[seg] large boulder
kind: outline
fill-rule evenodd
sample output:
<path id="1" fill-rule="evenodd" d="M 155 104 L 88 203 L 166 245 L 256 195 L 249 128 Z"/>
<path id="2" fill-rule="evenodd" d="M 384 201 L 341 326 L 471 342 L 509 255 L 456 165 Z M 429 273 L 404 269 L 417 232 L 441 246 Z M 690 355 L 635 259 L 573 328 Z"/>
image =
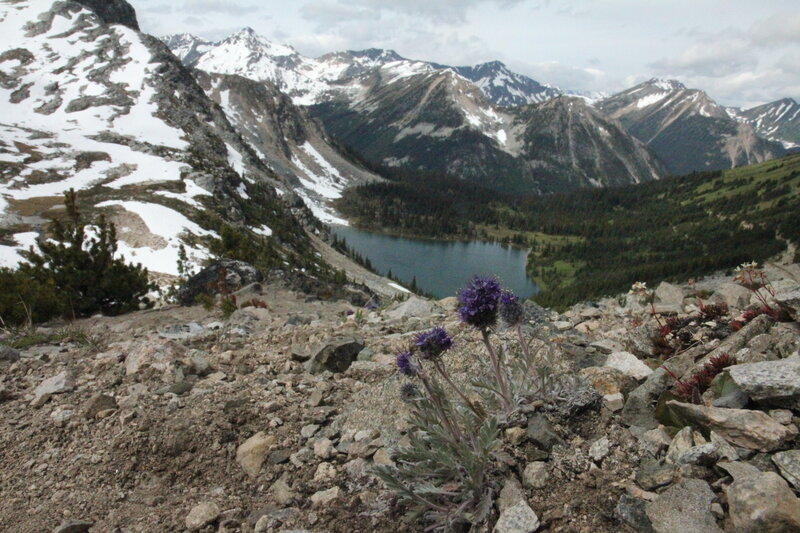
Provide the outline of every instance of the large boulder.
<path id="1" fill-rule="evenodd" d="M 749 449 L 767 452 L 779 449 L 796 435 L 796 430 L 791 430 L 763 412 L 743 409 L 730 409 L 704 406 L 672 401 L 667 401 L 666 406 L 673 420 L 679 421 L 685 425 L 689 425 L 714 431 L 726 440 L 735 445 Z"/>
<path id="2" fill-rule="evenodd" d="M 659 495 L 656 500 L 647 505 L 646 512 L 653 529 L 658 533 L 675 533 L 679 532 L 706 533 L 723 533 L 710 510 L 712 501 L 716 498 L 708 483 L 703 480 L 688 478 L 674 485 Z"/>
<path id="3" fill-rule="evenodd" d="M 248 285 L 262 281 L 263 277 L 260 271 L 250 264 L 241 261 L 229 260 L 220 260 L 213 263 L 187 280 L 178 292 L 178 300 L 183 305 L 193 305 L 197 297 L 202 294 L 213 295 L 224 293 L 231 294 Z"/>
<path id="4" fill-rule="evenodd" d="M 332 338 L 325 342 L 306 363 L 306 368 L 309 373 L 318 373 L 327 370 L 335 373 L 347 370 L 353 362 L 357 360 L 358 355 L 365 346 L 361 341 L 351 337 Z"/>
<path id="5" fill-rule="evenodd" d="M 735 480 L 728 489 L 727 493 L 731 520 L 737 533 L 787 533 L 800 531 L 800 500 L 794 494 L 786 481 L 774 472 L 767 472 Z"/>
<path id="6" fill-rule="evenodd" d="M 726 368 L 726 370 L 735 384 L 753 400 L 783 407 L 800 409 L 800 357 L 793 357 L 785 359 L 736 365 Z"/>
<path id="7" fill-rule="evenodd" d="M 742 310 L 748 307 L 752 293 L 750 290 L 738 284 L 731 282 L 727 282 L 719 285 L 710 299 L 717 303 L 723 303 L 732 308 Z"/>
<path id="8" fill-rule="evenodd" d="M 399 320 L 399 319 L 417 317 L 424 318 L 436 314 L 442 314 L 444 310 L 435 303 L 429 300 L 421 298 L 415 296 L 411 296 L 406 300 L 395 305 L 385 312 L 387 318 Z"/>

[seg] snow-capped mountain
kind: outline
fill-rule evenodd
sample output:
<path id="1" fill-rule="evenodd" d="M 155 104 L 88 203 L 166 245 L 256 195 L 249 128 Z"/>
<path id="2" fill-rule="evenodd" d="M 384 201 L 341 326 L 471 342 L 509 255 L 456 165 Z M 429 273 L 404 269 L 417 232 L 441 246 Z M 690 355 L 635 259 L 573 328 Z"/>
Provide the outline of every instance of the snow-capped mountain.
<path id="1" fill-rule="evenodd" d="M 246 27 L 220 42 L 212 43 L 187 34 L 166 36 L 162 39 L 185 64 L 209 72 L 240 75 L 254 80 L 272 82 L 283 92 L 291 96 L 296 104 L 308 105 L 325 101 L 340 94 L 359 94 L 364 84 L 358 79 L 376 73 L 386 80 L 394 80 L 409 76 L 437 71 L 451 70 L 476 84 L 491 102 L 501 106 L 515 106 L 541 102 L 563 93 L 558 89 L 543 85 L 528 77 L 512 72 L 501 62 L 495 61 L 473 66 L 452 67 L 440 64 L 406 59 L 392 50 L 374 49 L 330 53 L 315 59 L 303 56 L 289 46 L 275 44 Z"/>
<path id="2" fill-rule="evenodd" d="M 733 115 L 740 120 L 745 120 L 751 124 L 759 135 L 771 140 L 783 143 L 786 148 L 794 148 L 800 146 L 800 105 L 793 98 L 785 98 L 776 101 L 744 110 L 733 110 Z"/>
<path id="3" fill-rule="evenodd" d="M 451 67 L 406 59 L 391 50 L 373 49 L 332 53 L 313 59 L 302 56 L 290 47 L 274 44 L 246 28 L 218 43 L 209 43 L 184 35 L 163 38 L 183 62 L 205 72 L 232 74 L 263 83 L 272 83 L 282 92 L 290 96 L 295 104 L 311 105 L 311 113 L 323 120 L 329 133 L 374 164 L 448 173 L 491 184 L 500 189 L 526 191 L 562 190 L 578 186 L 633 182 L 658 177 L 661 169 L 637 143 L 628 138 L 624 152 L 610 157 L 610 151 L 601 148 L 594 153 L 628 162 L 619 165 L 576 155 L 587 147 L 576 150 L 576 145 L 561 144 L 559 149 L 571 150 L 574 157 L 563 157 L 560 152 L 548 155 L 538 146 L 524 142 L 525 130 L 534 124 L 522 125 L 513 105 L 546 101 L 561 93 L 508 70 L 502 63 L 494 62 L 474 67 Z M 243 132 L 263 132 L 264 110 L 255 113 L 227 110 Z M 306 144 L 291 141 L 290 157 L 274 164 L 275 170 L 291 168 L 298 176 L 304 167 L 293 163 L 296 158 L 309 158 Z M 609 138 L 630 137 L 614 123 L 601 130 L 615 133 L 610 137 L 597 130 L 593 136 L 597 146 L 608 146 Z M 229 92 L 217 95 L 211 87 L 220 80 L 205 85 L 210 95 L 228 110 Z M 353 172 L 320 155 L 343 175 Z M 245 136 L 256 149 L 263 138 Z M 259 107 L 251 97 L 247 106 L 251 110 Z M 257 86 L 252 86 L 245 91 L 254 95 Z M 316 154 L 331 154 L 317 147 Z M 323 138 L 321 132 L 311 138 Z"/>
<path id="4" fill-rule="evenodd" d="M 495 104 L 501 106 L 517 106 L 544 102 L 564 93 L 559 89 L 542 84 L 526 76 L 511 71 L 501 61 L 494 61 L 472 66 L 453 67 L 454 71 L 471 81 L 480 88 L 486 97 Z"/>
<path id="5" fill-rule="evenodd" d="M 731 117 L 727 110 L 712 100 L 705 92 L 695 89 L 689 89 L 676 80 L 652 79 L 596 103 L 597 108 L 611 117 L 620 121 L 630 133 L 646 144 L 666 165 L 670 173 L 679 175 L 699 170 L 723 169 L 767 160 L 784 154 L 784 149 L 780 144 L 765 140 L 757 135 L 750 124 L 738 121 Z"/>
<path id="6" fill-rule="evenodd" d="M 386 83 L 377 82 L 355 102 L 337 100 L 313 106 L 311 111 L 322 120 L 330 133 L 374 164 L 447 174 L 504 191 L 523 192 L 549 192 L 573 189 L 582 186 L 599 186 L 655 179 L 661 175 L 659 165 L 639 141 L 635 140 L 615 121 L 607 119 L 578 98 L 560 97 L 541 104 L 510 108 L 495 107 L 475 85 L 448 68 Z"/>
<path id="7" fill-rule="evenodd" d="M 104 212 L 117 223 L 121 254 L 155 272 L 177 274 L 178 248 L 184 244 L 192 261 L 199 262 L 208 256 L 208 243 L 224 225 L 232 225 L 255 239 L 276 234 L 276 252 L 286 259 L 307 245 L 307 237 L 274 188 L 284 185 L 241 138 L 217 105 L 210 101 L 188 71 L 159 40 L 138 32 L 133 9 L 123 0 L 104 2 L 85 0 L 86 5 L 102 4 L 96 12 L 77 3 L 46 0 L 0 1 L 0 141 L 0 263 L 13 267 L 20 259 L 18 249 L 30 245 L 62 202 L 64 191 L 75 188 L 86 215 Z M 258 209 L 244 208 L 246 200 L 256 202 Z"/>
<path id="8" fill-rule="evenodd" d="M 169 36 L 162 38 L 185 65 L 212 73 L 238 75 L 252 80 L 271 82 L 300 105 L 308 105 L 328 99 L 335 94 L 359 91 L 359 84 L 350 80 L 375 69 L 380 69 L 384 77 L 397 78 L 433 70 L 428 63 L 405 60 L 392 51 L 372 50 L 328 54 L 318 59 L 305 57 L 289 46 L 276 44 L 258 35 L 250 28 L 244 28 L 220 42 L 210 43 L 185 34 Z"/>

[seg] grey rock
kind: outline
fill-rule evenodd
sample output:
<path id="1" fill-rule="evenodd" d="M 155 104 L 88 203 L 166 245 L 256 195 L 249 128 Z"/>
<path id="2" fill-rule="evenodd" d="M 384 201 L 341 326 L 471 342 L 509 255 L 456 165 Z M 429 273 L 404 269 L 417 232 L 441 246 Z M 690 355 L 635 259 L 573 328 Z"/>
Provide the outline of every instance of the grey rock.
<path id="1" fill-rule="evenodd" d="M 192 508 L 185 520 L 185 525 L 189 531 L 196 531 L 201 529 L 217 520 L 219 517 L 221 512 L 219 506 L 213 502 L 203 502 Z"/>
<path id="2" fill-rule="evenodd" d="M 624 351 L 624 348 L 622 344 L 616 341 L 611 339 L 605 338 L 591 343 L 589 346 L 595 349 L 599 352 L 605 354 L 610 354 L 616 352 Z"/>
<path id="3" fill-rule="evenodd" d="M 615 352 L 609 355 L 605 362 L 604 366 L 619 370 L 626 375 L 638 380 L 643 380 L 653 373 L 653 370 L 642 361 L 630 352 L 621 351 L 623 352 Z"/>
<path id="4" fill-rule="evenodd" d="M 519 503 L 526 501 L 525 493 L 518 479 L 514 476 L 506 478 L 496 503 L 498 509 L 501 513 Z"/>
<path id="5" fill-rule="evenodd" d="M 626 350 L 640 357 L 648 357 L 652 356 L 654 346 L 652 340 L 656 332 L 654 327 L 647 325 L 642 325 L 631 330 L 624 341 Z"/>
<path id="6" fill-rule="evenodd" d="M 83 413 L 85 418 L 90 419 L 94 419 L 99 412 L 117 408 L 116 400 L 112 397 L 104 394 L 96 394 L 89 399 L 84 406 Z"/>
<path id="7" fill-rule="evenodd" d="M 679 287 L 667 282 L 661 282 L 655 291 L 655 295 L 654 304 L 656 312 L 661 313 L 671 313 L 678 314 L 683 312 L 683 303 L 684 299 L 683 290 Z"/>
<path id="8" fill-rule="evenodd" d="M 668 485 L 674 480 L 676 472 L 676 467 L 670 464 L 661 464 L 655 460 L 648 460 L 643 463 L 636 472 L 635 477 L 636 483 L 643 489 L 647 491 L 652 491 L 660 487 Z"/>
<path id="9" fill-rule="evenodd" d="M 20 351 L 16 349 L 6 345 L 0 345 L 0 361 L 10 362 L 14 362 L 20 360 Z"/>
<path id="10" fill-rule="evenodd" d="M 724 282 L 719 285 L 710 299 L 717 303 L 724 303 L 731 308 L 743 310 L 749 305 L 751 295 L 751 291 L 741 285 L 731 282 Z"/>
<path id="11" fill-rule="evenodd" d="M 739 459 L 739 455 L 735 447 L 731 445 L 728 441 L 712 430 L 710 433 L 710 441 L 715 446 L 717 455 L 720 459 L 724 459 L 730 461 L 736 461 Z"/>
<path id="12" fill-rule="evenodd" d="M 589 455 L 594 462 L 599 462 L 603 459 L 610 453 L 611 443 L 607 437 L 603 437 L 593 442 L 589 449 Z"/>
<path id="13" fill-rule="evenodd" d="M 622 494 L 615 509 L 615 514 L 617 518 L 631 527 L 636 533 L 655 533 L 649 518 L 646 513 L 646 502 L 627 494 Z"/>
<path id="14" fill-rule="evenodd" d="M 173 325 L 164 327 L 159 330 L 158 335 L 163 338 L 175 340 L 184 340 L 197 337 L 201 335 L 205 332 L 205 328 L 201 325 L 195 322 L 191 322 L 186 324 Z"/>
<path id="15" fill-rule="evenodd" d="M 310 498 L 313 506 L 325 506 L 330 504 L 334 502 L 340 498 L 340 491 L 339 487 L 333 487 L 326 490 L 319 491 L 313 494 Z"/>
<path id="16" fill-rule="evenodd" d="M 540 526 L 539 518 L 526 502 L 522 501 L 502 512 L 493 529 L 493 533 L 534 533 Z"/>
<path id="17" fill-rule="evenodd" d="M 563 444 L 564 442 L 558 435 L 546 417 L 540 413 L 536 413 L 529 418 L 526 432 L 528 439 L 542 449 L 547 451 L 551 451 L 553 447 L 558 444 Z"/>
<path id="18" fill-rule="evenodd" d="M 333 372 L 343 372 L 349 368 L 352 363 L 356 360 L 359 352 L 364 349 L 363 343 L 351 337 L 341 337 L 328 340 L 313 356 L 305 365 L 308 372 L 313 373 L 318 373 L 327 370 Z"/>
<path id="19" fill-rule="evenodd" d="M 778 468 L 781 474 L 795 489 L 800 490 L 800 450 L 790 450 L 776 453 L 771 457 L 772 461 Z"/>
<path id="20" fill-rule="evenodd" d="M 756 401 L 791 408 L 800 408 L 800 357 L 791 357 L 787 359 L 736 365 L 727 368 L 727 372 L 736 385 Z"/>
<path id="21" fill-rule="evenodd" d="M 717 466 L 729 473 L 734 480 L 747 479 L 759 475 L 763 472 L 756 467 L 748 463 L 740 461 L 735 461 L 731 462 L 721 462 L 717 463 Z"/>
<path id="22" fill-rule="evenodd" d="M 255 267 L 245 262 L 232 260 L 218 260 L 187 280 L 178 292 L 178 299 L 182 305 L 192 305 L 199 294 L 207 294 L 212 296 L 220 292 L 230 294 L 245 286 L 262 281 L 263 276 Z"/>
<path id="23" fill-rule="evenodd" d="M 666 404 L 673 417 L 687 425 L 713 430 L 729 442 L 735 445 L 764 452 L 771 451 L 778 449 L 796 435 L 763 412 L 740 409 L 728 409 L 689 404 L 669 400 Z"/>
<path id="24" fill-rule="evenodd" d="M 405 318 L 413 318 L 411 317 L 425 318 L 435 314 L 442 314 L 443 310 L 437 305 L 431 301 L 414 296 L 411 296 L 406 300 L 397 304 L 385 312 L 388 318 L 397 320 Z"/>
<path id="25" fill-rule="evenodd" d="M 661 394 L 674 384 L 674 380 L 664 368 L 658 368 L 637 388 L 630 393 L 621 414 L 622 421 L 629 426 L 638 426 L 648 430 L 658 427 L 659 423 L 656 419 L 654 414 L 657 401 Z M 693 365 L 693 353 L 687 353 L 672 357 L 669 362 L 669 369 L 677 375 L 681 375 Z"/>
<path id="26" fill-rule="evenodd" d="M 731 335 L 719 344 L 719 346 L 699 359 L 694 366 L 695 369 L 700 369 L 713 358 L 723 353 L 734 354 L 746 346 L 749 341 L 756 336 L 768 332 L 772 327 L 774 322 L 768 315 L 759 315 L 748 323 L 740 330 Z"/>
<path id="27" fill-rule="evenodd" d="M 727 391 L 725 395 L 714 399 L 711 406 L 723 408 L 740 409 L 746 407 L 750 401 L 750 397 L 737 385 L 733 382 L 729 382 L 726 386 Z"/>
<path id="28" fill-rule="evenodd" d="M 68 392 L 74 389 L 74 380 L 71 374 L 66 371 L 62 372 L 41 382 L 33 392 L 34 398 L 30 405 L 34 407 L 40 407 L 46 403 L 53 395 Z"/>
<path id="29" fill-rule="evenodd" d="M 657 499 L 646 506 L 646 513 L 656 533 L 674 533 L 681 532 L 704 533 L 723 533 L 710 511 L 711 504 L 715 497 L 714 493 L 705 481 L 690 478 L 682 481 L 672 486 L 659 495 Z"/>
<path id="30" fill-rule="evenodd" d="M 96 13 L 101 20 L 107 24 L 121 24 L 139 32 L 139 26 L 134 8 L 126 0 L 75 0 L 79 3 L 89 8 Z"/>
<path id="31" fill-rule="evenodd" d="M 772 409 L 767 413 L 775 420 L 783 425 L 788 425 L 792 423 L 793 418 L 793 414 L 791 410 L 785 409 Z"/>
<path id="32" fill-rule="evenodd" d="M 535 489 L 539 489 L 546 486 L 550 476 L 548 464 L 542 461 L 533 461 L 535 462 L 528 463 L 522 474 L 522 479 L 524 486 Z"/>
<path id="33" fill-rule="evenodd" d="M 691 426 L 688 426 L 681 429 L 675 436 L 669 446 L 665 460 L 667 463 L 676 464 L 680 463 L 680 458 L 690 450 L 694 445 L 693 430 Z"/>
<path id="34" fill-rule="evenodd" d="M 788 311 L 791 317 L 795 320 L 800 320 L 800 288 L 796 288 L 792 290 L 782 291 L 775 295 L 775 299 L 781 306 Z"/>
<path id="35" fill-rule="evenodd" d="M 737 533 L 787 533 L 800 531 L 800 500 L 794 494 L 786 481 L 774 472 L 767 472 L 749 477 L 735 480 L 727 490 L 730 518 Z"/>
<path id="36" fill-rule="evenodd" d="M 90 521 L 78 520 L 71 520 L 63 523 L 54 529 L 52 533 L 88 533 L 90 529 L 94 524 L 94 523 Z"/>

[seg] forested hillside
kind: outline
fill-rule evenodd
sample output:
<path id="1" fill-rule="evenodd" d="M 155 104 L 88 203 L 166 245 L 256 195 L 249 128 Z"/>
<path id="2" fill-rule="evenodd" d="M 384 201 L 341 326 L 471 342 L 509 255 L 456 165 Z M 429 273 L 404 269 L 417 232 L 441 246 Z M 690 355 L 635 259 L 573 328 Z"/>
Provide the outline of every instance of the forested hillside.
<path id="1" fill-rule="evenodd" d="M 338 204 L 339 209 L 367 229 L 413 235 L 453 238 L 477 238 L 499 240 L 531 248 L 528 270 L 543 290 L 536 299 L 544 305 L 564 306 L 584 299 L 620 292 L 634 281 L 651 281 L 700 275 L 746 261 L 764 259 L 785 249 L 787 241 L 800 241 L 800 154 L 773 161 L 731 170 L 700 173 L 638 185 L 582 190 L 566 194 L 519 198 L 494 194 L 451 178 L 426 176 L 421 180 L 407 174 L 396 174 L 394 182 L 369 185 L 350 190 Z"/>

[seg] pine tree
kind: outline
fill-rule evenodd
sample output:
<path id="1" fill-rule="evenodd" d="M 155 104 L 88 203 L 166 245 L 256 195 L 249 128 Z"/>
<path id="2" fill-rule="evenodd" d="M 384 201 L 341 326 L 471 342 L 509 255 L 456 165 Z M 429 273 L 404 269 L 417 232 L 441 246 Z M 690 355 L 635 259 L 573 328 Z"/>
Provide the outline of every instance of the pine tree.
<path id="1" fill-rule="evenodd" d="M 140 265 L 127 264 L 122 259 L 114 257 L 117 250 L 116 226 L 102 215 L 94 222 L 93 235 L 87 235 L 87 227 L 83 222 L 77 203 L 77 194 L 71 188 L 65 195 L 66 221 L 55 220 L 51 227 L 52 239 L 41 238 L 37 240 L 39 251 L 32 249 L 22 253 L 30 264 L 19 268 L 41 283 L 52 281 L 67 314 L 74 316 L 85 316 L 101 310 L 104 314 L 116 314 L 137 308 L 143 297 L 151 288 L 147 270 Z"/>

